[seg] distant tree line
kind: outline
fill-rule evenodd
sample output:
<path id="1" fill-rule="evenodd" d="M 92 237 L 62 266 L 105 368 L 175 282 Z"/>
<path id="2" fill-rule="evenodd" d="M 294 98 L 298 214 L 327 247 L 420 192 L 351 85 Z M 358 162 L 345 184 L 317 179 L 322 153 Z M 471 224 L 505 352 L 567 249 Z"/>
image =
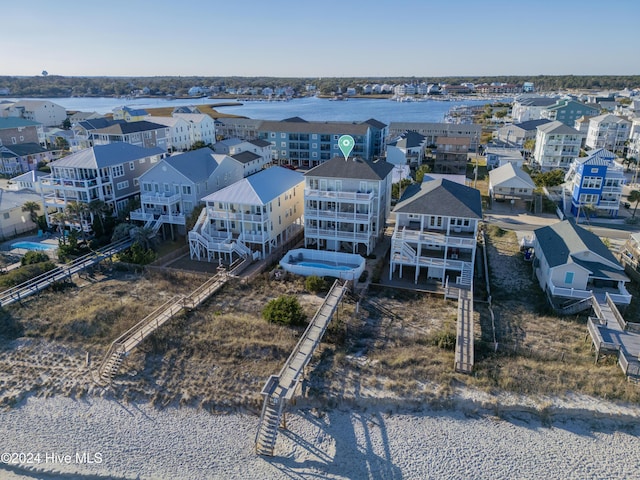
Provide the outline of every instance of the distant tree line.
<path id="1" fill-rule="evenodd" d="M 10 76 L 0 76 L 0 91 L 8 89 L 10 97 L 55 97 L 78 96 L 124 96 L 147 88 L 150 95 L 186 95 L 191 86 L 199 86 L 227 88 L 254 87 L 268 87 L 272 88 L 290 86 L 299 93 L 305 92 L 305 86 L 309 84 L 314 85 L 318 91 L 326 93 L 366 84 L 440 83 L 457 84 L 469 82 L 476 84 L 499 82 L 521 84 L 527 81 L 533 82 L 537 91 L 554 91 L 568 89 L 619 89 L 640 87 L 640 76 L 582 76 L 574 75 L 552 76 L 545 75 L 531 76 L 506 76 L 448 77 L 355 77 L 334 78 L 330 77 L 312 78 L 264 77 L 206 77 L 200 76 L 178 77 L 70 77 L 51 75 L 41 75 L 32 77 Z"/>

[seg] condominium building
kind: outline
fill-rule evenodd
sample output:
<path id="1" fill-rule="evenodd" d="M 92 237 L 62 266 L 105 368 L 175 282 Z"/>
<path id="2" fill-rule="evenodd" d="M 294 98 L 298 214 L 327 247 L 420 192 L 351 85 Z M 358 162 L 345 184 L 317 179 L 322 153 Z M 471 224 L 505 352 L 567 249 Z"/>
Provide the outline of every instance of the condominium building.
<path id="1" fill-rule="evenodd" d="M 386 125 L 373 119 L 358 123 L 344 122 L 309 122 L 296 117 L 281 121 L 263 121 L 259 128 L 259 138 L 271 143 L 273 162 L 282 165 L 288 164 L 304 168 L 312 168 L 341 154 L 338 144 L 339 137 L 343 135 L 351 135 L 355 142 L 351 155 L 369 160 L 382 154 L 387 129 Z"/>

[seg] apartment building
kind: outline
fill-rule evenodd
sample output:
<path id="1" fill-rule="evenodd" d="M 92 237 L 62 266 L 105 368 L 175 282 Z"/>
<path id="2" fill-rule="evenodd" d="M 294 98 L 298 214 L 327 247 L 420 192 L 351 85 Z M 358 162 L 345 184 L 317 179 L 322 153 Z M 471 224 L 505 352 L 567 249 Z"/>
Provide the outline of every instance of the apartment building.
<path id="1" fill-rule="evenodd" d="M 623 152 L 625 148 L 627 140 L 629 140 L 630 136 L 632 122 L 620 117 L 610 114 L 604 114 L 593 117 L 589 119 L 587 135 L 586 136 L 586 146 L 592 149 L 606 149 L 612 152 Z"/>
<path id="2" fill-rule="evenodd" d="M 460 124 L 448 123 L 426 122 L 391 122 L 388 128 L 388 134 L 392 137 L 396 137 L 407 131 L 414 131 L 426 137 L 426 143 L 427 147 L 436 144 L 437 137 L 464 137 L 470 140 L 469 151 L 476 151 L 480 141 L 483 126 L 475 124 Z"/>
<path id="3" fill-rule="evenodd" d="M 537 127 L 536 141 L 532 161 L 533 166 L 544 171 L 555 169 L 559 169 L 568 170 L 570 165 L 579 155 L 583 137 L 577 130 L 559 121 L 553 121 Z"/>

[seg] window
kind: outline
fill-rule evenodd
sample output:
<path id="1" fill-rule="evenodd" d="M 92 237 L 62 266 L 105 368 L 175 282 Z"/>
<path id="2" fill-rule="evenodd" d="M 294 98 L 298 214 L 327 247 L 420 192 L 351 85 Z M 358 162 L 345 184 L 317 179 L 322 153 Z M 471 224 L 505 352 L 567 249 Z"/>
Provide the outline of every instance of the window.
<path id="1" fill-rule="evenodd" d="M 152 187 L 151 183 L 145 182 L 143 184 L 143 191 L 147 192 L 151 192 L 152 191 Z"/>
<path id="2" fill-rule="evenodd" d="M 566 272 L 565 275 L 564 283 L 567 284 L 572 284 L 573 282 L 574 276 L 574 272 Z"/>
<path id="3" fill-rule="evenodd" d="M 115 178 L 119 177 L 124 176 L 124 170 L 123 165 L 112 166 L 112 176 Z"/>
<path id="4" fill-rule="evenodd" d="M 130 162 L 129 163 L 130 170 L 135 170 L 135 162 L 132 161 Z"/>
<path id="5" fill-rule="evenodd" d="M 139 187 L 139 179 L 137 178 L 136 177 L 133 181 L 133 185 L 137 187 L 138 185 Z"/>
<path id="6" fill-rule="evenodd" d="M 286 148 L 287 147 L 287 143 L 285 142 L 281 142 L 281 146 L 282 148 Z"/>
<path id="7" fill-rule="evenodd" d="M 579 198 L 579 203 L 583 205 L 586 204 L 596 204 L 598 203 L 599 195 L 593 194 L 581 194 Z"/>
<path id="8" fill-rule="evenodd" d="M 597 189 L 601 188 L 602 184 L 602 177 L 597 177 L 585 176 L 584 178 L 583 176 L 582 187 L 584 188 L 588 188 Z"/>
<path id="9" fill-rule="evenodd" d="M 116 184 L 116 188 L 119 190 L 125 189 L 129 187 L 129 182 L 128 180 L 126 181 L 119 182 Z"/>
<path id="10" fill-rule="evenodd" d="M 6 219 L 9 219 L 10 217 L 10 213 L 8 212 L 4 212 L 3 216 L 5 220 Z"/>
<path id="11" fill-rule="evenodd" d="M 185 185 L 183 185 L 182 188 L 182 193 L 185 195 L 191 195 L 191 186 Z"/>

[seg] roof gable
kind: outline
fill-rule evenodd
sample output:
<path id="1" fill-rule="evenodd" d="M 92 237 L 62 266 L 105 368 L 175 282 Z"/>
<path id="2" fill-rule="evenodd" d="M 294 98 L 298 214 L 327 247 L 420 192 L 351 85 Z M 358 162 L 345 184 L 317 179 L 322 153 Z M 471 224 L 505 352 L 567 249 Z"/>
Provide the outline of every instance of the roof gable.
<path id="1" fill-rule="evenodd" d="M 166 163 L 187 178 L 195 183 L 199 183 L 208 179 L 218 166 L 219 164 L 214 157 L 214 153 L 209 147 L 199 149 L 173 155 L 169 157 L 165 158 Z"/>
<path id="2" fill-rule="evenodd" d="M 250 176 L 242 179 L 220 190 L 209 195 L 201 200 L 208 202 L 223 202 L 256 205 L 265 205 L 295 186 L 303 182 L 304 178 L 302 174 L 279 166 L 274 166 Z"/>
<path id="3" fill-rule="evenodd" d="M 586 252 L 591 252 L 609 264 L 617 265 L 620 270 L 623 270 L 617 261 L 609 249 L 603 243 L 598 236 L 574 223 L 573 221 L 565 220 L 555 224 L 539 228 L 534 231 L 537 242 L 549 266 L 552 267 L 565 264 L 569 262 L 574 262 L 573 256 Z"/>

